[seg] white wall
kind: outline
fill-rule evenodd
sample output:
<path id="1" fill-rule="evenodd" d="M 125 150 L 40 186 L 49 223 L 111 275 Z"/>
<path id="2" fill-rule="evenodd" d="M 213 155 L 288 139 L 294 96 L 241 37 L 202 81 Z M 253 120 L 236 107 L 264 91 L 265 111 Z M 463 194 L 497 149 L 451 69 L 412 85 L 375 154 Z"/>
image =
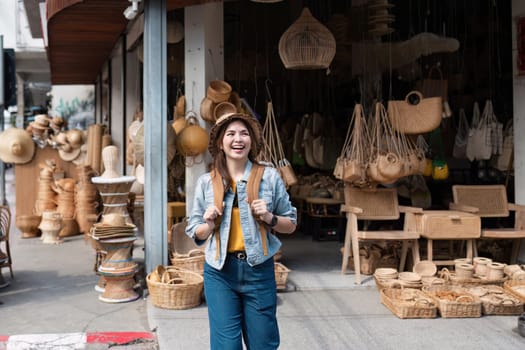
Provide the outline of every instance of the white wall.
<path id="1" fill-rule="evenodd" d="M 3 35 L 4 39 L 4 48 L 12 48 L 16 51 L 44 51 L 44 42 L 42 38 L 36 39 L 32 38 L 23 1 L 24 0 L 0 0 L 0 35 Z"/>
<path id="2" fill-rule="evenodd" d="M 75 100 L 80 102 L 81 101 L 92 100 L 94 92 L 94 85 L 54 85 L 51 90 L 52 98 L 50 116 L 61 116 L 65 118 L 70 117 L 67 115 L 63 115 L 61 107 L 68 106 L 72 107 L 76 106 Z M 79 125 L 77 118 L 92 118 L 94 122 L 94 106 L 90 106 L 87 110 L 84 111 L 77 108 L 73 113 L 73 118 L 70 119 L 69 128 L 75 128 Z M 79 115 L 83 112 L 87 112 L 85 115 Z M 88 117 L 90 113 L 92 116 Z M 85 126 L 82 123 L 81 126 Z"/>
<path id="3" fill-rule="evenodd" d="M 517 54 L 516 25 L 516 20 L 508 25 L 512 25 L 512 45 L 513 67 L 513 87 L 514 135 L 514 158 L 515 180 L 515 203 L 524 205 L 525 203 L 525 177 L 525 139 L 521 135 L 525 127 L 525 76 L 518 76 L 516 61 Z M 512 17 L 525 16 L 525 2 L 520 0 L 512 0 Z M 522 240 L 521 250 L 518 259 L 521 263 L 525 263 L 525 240 Z"/>

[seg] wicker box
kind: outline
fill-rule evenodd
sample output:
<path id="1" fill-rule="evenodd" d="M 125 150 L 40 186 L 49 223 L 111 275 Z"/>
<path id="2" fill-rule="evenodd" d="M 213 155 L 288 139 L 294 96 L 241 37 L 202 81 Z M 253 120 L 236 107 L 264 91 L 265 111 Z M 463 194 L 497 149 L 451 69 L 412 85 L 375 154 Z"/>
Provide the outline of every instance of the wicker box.
<path id="1" fill-rule="evenodd" d="M 174 252 L 171 259 L 171 265 L 178 268 L 195 272 L 203 275 L 204 271 L 205 254 L 202 249 L 194 249 L 185 254 Z"/>
<path id="2" fill-rule="evenodd" d="M 481 222 L 479 216 L 472 214 L 458 211 L 446 210 L 431 210 L 427 211 L 424 211 L 422 215 L 416 215 L 417 229 L 421 234 L 421 236 L 431 239 L 472 239 L 480 237 L 481 227 Z"/>
<path id="3" fill-rule="evenodd" d="M 279 290 L 286 289 L 286 286 L 288 275 L 290 271 L 286 266 L 281 263 L 275 261 L 274 266 L 275 276 L 277 288 Z"/>

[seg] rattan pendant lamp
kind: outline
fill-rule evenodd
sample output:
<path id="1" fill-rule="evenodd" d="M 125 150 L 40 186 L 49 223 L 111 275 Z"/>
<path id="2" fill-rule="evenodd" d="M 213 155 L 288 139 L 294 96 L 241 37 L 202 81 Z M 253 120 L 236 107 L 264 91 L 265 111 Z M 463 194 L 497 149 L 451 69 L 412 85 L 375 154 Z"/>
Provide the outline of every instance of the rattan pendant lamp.
<path id="1" fill-rule="evenodd" d="M 336 42 L 334 36 L 326 27 L 313 17 L 309 9 L 305 6 L 299 18 L 284 32 L 279 41 L 279 55 L 286 69 L 306 70 L 321 69 L 327 69 L 335 56 L 336 50 Z"/>

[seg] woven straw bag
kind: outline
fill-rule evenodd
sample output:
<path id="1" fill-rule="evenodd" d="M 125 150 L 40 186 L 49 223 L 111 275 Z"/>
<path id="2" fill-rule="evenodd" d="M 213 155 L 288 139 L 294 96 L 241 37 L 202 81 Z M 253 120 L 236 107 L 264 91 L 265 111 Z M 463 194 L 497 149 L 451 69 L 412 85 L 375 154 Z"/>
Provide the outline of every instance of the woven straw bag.
<path id="1" fill-rule="evenodd" d="M 434 97 L 424 98 L 422 93 L 418 91 L 411 91 L 406 96 L 404 100 L 394 100 L 388 101 L 388 115 L 394 129 L 405 134 L 420 134 L 432 131 L 439 126 L 442 118 L 442 111 L 443 109 L 441 97 Z"/>
<path id="2" fill-rule="evenodd" d="M 365 172 L 368 156 L 370 149 L 370 139 L 365 119 L 364 118 L 361 104 L 356 104 L 348 126 L 346 137 L 340 155 L 337 159 L 334 171 L 334 176 L 338 179 L 356 184 L 363 181 L 365 177 Z"/>

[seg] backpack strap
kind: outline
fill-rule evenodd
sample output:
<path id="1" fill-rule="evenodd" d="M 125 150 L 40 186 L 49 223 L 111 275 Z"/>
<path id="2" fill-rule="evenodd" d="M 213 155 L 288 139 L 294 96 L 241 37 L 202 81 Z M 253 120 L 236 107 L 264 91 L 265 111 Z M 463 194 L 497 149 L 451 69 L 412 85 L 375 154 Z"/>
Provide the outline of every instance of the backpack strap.
<path id="1" fill-rule="evenodd" d="M 253 200 L 258 199 L 258 196 L 260 184 L 264 171 L 265 167 L 259 164 L 253 163 L 251 171 L 248 180 L 247 187 L 247 191 L 248 203 L 251 204 Z M 263 252 L 266 257 L 268 254 L 266 234 L 266 225 L 264 222 L 257 220 L 259 221 Z"/>
<path id="2" fill-rule="evenodd" d="M 224 208 L 223 209 L 224 188 L 224 184 L 221 176 L 216 170 L 212 170 L 211 175 L 212 186 L 214 195 L 214 203 L 217 208 L 222 212 Z M 220 239 L 219 234 L 220 228 L 221 216 L 218 216 L 215 221 L 214 238 L 215 238 L 217 247 L 216 252 L 216 260 L 219 260 L 220 254 Z"/>

